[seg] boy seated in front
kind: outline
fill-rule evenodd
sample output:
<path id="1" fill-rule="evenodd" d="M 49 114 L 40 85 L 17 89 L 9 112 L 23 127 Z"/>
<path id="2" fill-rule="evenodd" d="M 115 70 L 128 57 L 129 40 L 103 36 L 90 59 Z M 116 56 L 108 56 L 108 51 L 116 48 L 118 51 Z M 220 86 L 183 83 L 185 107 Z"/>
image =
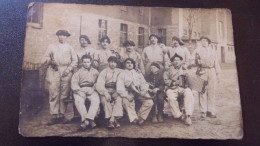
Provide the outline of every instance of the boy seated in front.
<path id="1" fill-rule="evenodd" d="M 98 93 L 95 90 L 95 84 L 97 80 L 99 73 L 97 70 L 92 67 L 91 68 L 92 61 L 92 57 L 89 55 L 83 55 L 81 59 L 82 61 L 82 66 L 73 76 L 71 82 L 71 89 L 72 89 L 76 107 L 81 117 L 82 124 L 81 122 L 79 130 L 85 130 L 88 128 L 86 127 L 95 128 L 96 126 L 94 119 L 95 117 L 99 108 L 100 101 Z M 87 111 L 85 103 L 86 100 L 90 101 L 90 106 L 88 111 Z"/>

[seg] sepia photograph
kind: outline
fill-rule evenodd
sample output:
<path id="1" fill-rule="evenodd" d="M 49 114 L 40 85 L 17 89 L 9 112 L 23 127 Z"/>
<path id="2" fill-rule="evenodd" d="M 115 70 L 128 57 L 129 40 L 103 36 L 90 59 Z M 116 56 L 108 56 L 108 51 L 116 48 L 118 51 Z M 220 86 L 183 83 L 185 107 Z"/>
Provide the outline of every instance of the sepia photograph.
<path id="1" fill-rule="evenodd" d="M 65 4 L 59 3 L 42 3 L 34 2 L 28 6 L 23 65 L 22 82 L 20 101 L 19 133 L 26 137 L 43 137 L 50 136 L 73 137 L 116 137 L 139 138 L 170 138 L 193 139 L 243 139 L 243 122 L 233 35 L 232 14 L 229 9 L 219 8 L 210 9 L 194 8 L 153 7 L 113 5 Z"/>

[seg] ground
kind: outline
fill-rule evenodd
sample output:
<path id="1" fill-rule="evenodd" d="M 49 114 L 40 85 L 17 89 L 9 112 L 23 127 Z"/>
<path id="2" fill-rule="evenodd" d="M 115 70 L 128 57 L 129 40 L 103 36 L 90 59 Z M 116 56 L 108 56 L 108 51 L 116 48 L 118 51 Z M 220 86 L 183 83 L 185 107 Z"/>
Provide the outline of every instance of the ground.
<path id="1" fill-rule="evenodd" d="M 34 114 L 31 112 L 24 112 L 22 108 L 20 115 L 20 133 L 24 136 L 36 136 L 40 137 L 45 136 L 66 136 L 89 137 L 147 137 L 158 138 L 163 137 L 195 139 L 199 138 L 204 139 L 240 139 L 243 137 L 242 120 L 242 116 L 239 92 L 236 68 L 235 64 L 221 64 L 222 72 L 221 80 L 217 87 L 216 102 L 217 118 L 213 119 L 207 118 L 204 120 L 201 119 L 198 107 L 198 97 L 195 95 L 195 109 L 192 118 L 193 125 L 187 126 L 181 122 L 171 117 L 165 118 L 165 122 L 156 124 L 152 124 L 150 118 L 146 121 L 145 125 L 141 126 L 135 125 L 130 125 L 126 117 L 121 120 L 121 128 L 110 130 L 106 129 L 104 125 L 98 128 L 89 131 L 77 132 L 78 122 L 67 124 L 59 124 L 51 126 L 46 125 L 50 118 L 48 104 L 47 100 L 45 100 L 43 108 L 38 114 Z"/>

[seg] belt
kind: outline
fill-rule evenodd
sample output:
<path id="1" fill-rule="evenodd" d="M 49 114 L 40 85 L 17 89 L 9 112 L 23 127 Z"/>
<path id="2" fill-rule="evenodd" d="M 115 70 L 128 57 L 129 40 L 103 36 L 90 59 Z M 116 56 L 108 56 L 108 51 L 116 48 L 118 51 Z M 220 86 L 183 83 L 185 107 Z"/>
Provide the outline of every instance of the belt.
<path id="1" fill-rule="evenodd" d="M 93 87 L 95 85 L 93 84 L 86 84 L 84 85 L 80 85 L 81 89 L 83 87 Z"/>
<path id="2" fill-rule="evenodd" d="M 112 83 L 105 84 L 105 88 L 116 88 L 116 83 L 114 82 L 110 82 Z"/>
<path id="3" fill-rule="evenodd" d="M 203 68 L 210 69 L 215 67 L 200 67 Z"/>

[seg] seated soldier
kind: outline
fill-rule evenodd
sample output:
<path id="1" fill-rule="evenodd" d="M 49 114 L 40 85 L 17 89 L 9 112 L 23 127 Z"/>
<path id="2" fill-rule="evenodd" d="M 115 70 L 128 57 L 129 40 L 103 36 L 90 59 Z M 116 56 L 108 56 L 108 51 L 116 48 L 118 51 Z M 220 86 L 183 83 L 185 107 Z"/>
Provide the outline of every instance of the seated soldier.
<path id="1" fill-rule="evenodd" d="M 92 59 L 92 57 L 88 55 L 83 55 L 81 61 L 82 59 L 82 66 L 73 76 L 71 82 L 71 87 L 75 101 L 75 104 L 77 109 L 80 114 L 82 123 L 81 124 L 79 130 L 86 130 L 88 126 L 91 128 L 95 128 L 96 126 L 94 119 L 96 115 L 99 108 L 100 101 L 98 93 L 95 90 L 95 85 L 97 78 L 99 74 L 97 70 L 91 67 Z M 90 101 L 90 106 L 88 112 L 85 105 L 85 101 L 86 99 Z"/>
<path id="2" fill-rule="evenodd" d="M 109 121 L 107 127 L 110 128 L 120 127 L 119 121 L 117 120 L 123 116 L 123 114 L 122 99 L 118 94 L 116 91 L 116 84 L 117 78 L 119 74 L 122 70 L 118 68 L 116 68 L 117 66 L 118 60 L 116 57 L 112 56 L 111 55 L 108 59 L 108 67 L 101 71 L 97 80 L 96 87 L 100 95 L 101 102 L 103 105 L 104 110 L 105 114 L 105 118 L 110 120 Z"/>
<path id="3" fill-rule="evenodd" d="M 193 114 L 194 102 L 194 97 L 190 88 L 188 88 L 180 86 L 180 79 L 179 81 L 180 76 L 188 74 L 187 73 L 187 72 L 181 65 L 183 58 L 177 54 L 176 54 L 171 58 L 171 62 L 173 62 L 173 64 L 168 71 L 164 72 L 164 75 L 163 75 L 166 86 L 166 90 L 165 90 L 168 102 L 171 108 L 172 116 L 173 114 L 174 118 L 179 118 L 185 122 L 185 124 L 190 125 L 192 124 L 191 118 L 192 112 Z M 185 115 L 180 111 L 179 104 L 177 100 L 179 97 L 180 99 L 180 95 L 182 95 L 184 99 L 184 107 Z"/>
<path id="4" fill-rule="evenodd" d="M 124 61 L 125 69 L 125 70 L 120 73 L 118 77 L 117 84 L 116 86 L 118 94 L 122 97 L 123 101 L 123 106 L 125 109 L 128 115 L 129 119 L 131 123 L 137 123 L 141 126 L 147 118 L 150 112 L 153 105 L 153 101 L 151 97 L 148 92 L 149 86 L 149 85 L 145 80 L 142 74 L 142 73 L 137 72 L 135 69 L 136 65 L 134 60 L 130 58 L 128 58 Z M 135 110 L 135 102 L 134 98 L 135 98 L 142 103 L 142 104 L 137 114 Z"/>
<path id="5" fill-rule="evenodd" d="M 146 78 L 146 81 L 150 84 L 149 89 L 149 94 L 154 97 L 153 98 L 154 103 L 151 113 L 152 111 L 152 117 L 153 115 L 152 121 L 153 123 L 157 123 L 159 120 L 159 122 L 163 122 L 163 116 L 164 100 L 164 96 L 163 92 L 164 86 L 164 82 L 162 74 L 159 74 L 160 66 L 158 63 L 153 62 L 150 66 L 151 72 Z M 158 110 L 158 114 L 157 116 L 157 112 Z"/>

